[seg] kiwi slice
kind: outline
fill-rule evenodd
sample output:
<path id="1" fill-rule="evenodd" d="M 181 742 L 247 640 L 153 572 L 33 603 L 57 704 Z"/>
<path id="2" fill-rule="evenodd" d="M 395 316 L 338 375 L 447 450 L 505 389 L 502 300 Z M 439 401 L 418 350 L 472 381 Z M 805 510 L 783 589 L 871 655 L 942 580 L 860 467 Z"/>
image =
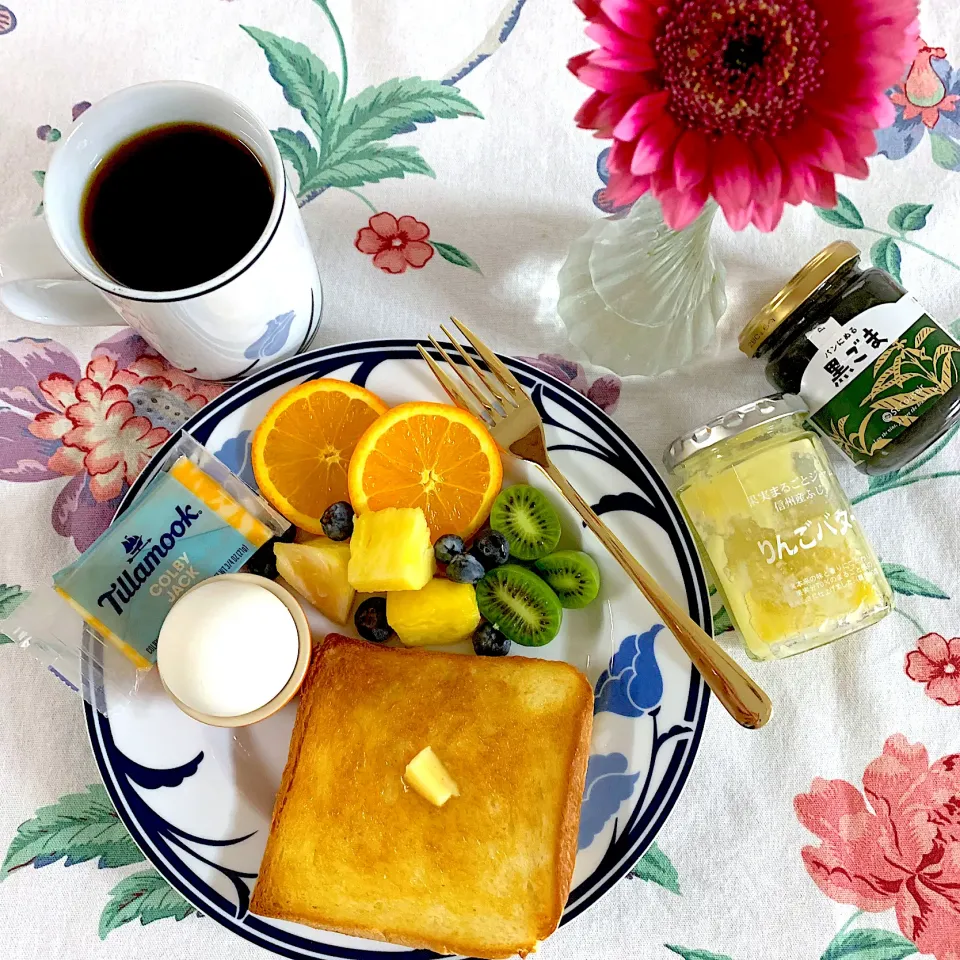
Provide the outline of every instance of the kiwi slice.
<path id="1" fill-rule="evenodd" d="M 476 598 L 480 614 L 510 640 L 524 646 L 543 646 L 555 638 L 562 622 L 562 608 L 559 600 L 547 584 L 530 570 L 515 564 L 506 564 L 487 573 L 477 585 Z"/>
<path id="2" fill-rule="evenodd" d="M 522 560 L 536 560 L 554 551 L 562 534 L 559 516 L 545 495 L 534 486 L 520 484 L 503 489 L 495 501 L 490 514 L 490 526 L 505 536 L 510 545 L 510 556 Z"/>
<path id="3" fill-rule="evenodd" d="M 598 565 L 592 557 L 582 551 L 562 550 L 553 553 L 535 562 L 534 567 L 558 597 L 563 608 L 581 608 L 586 606 L 597 597 L 600 587 L 600 575 Z"/>

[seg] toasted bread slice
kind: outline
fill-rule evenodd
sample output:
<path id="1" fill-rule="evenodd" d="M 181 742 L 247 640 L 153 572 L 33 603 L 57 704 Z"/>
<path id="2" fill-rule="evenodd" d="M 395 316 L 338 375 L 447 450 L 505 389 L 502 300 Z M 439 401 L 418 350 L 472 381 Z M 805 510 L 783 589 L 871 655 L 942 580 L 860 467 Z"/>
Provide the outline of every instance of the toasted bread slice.
<path id="1" fill-rule="evenodd" d="M 486 958 L 525 956 L 558 926 L 571 883 L 592 723 L 593 695 L 587 679 L 569 664 L 517 657 L 491 658 L 382 647 L 332 635 L 315 655 L 303 687 L 288 760 L 274 810 L 270 834 L 250 908 L 255 913 L 352 935 L 437 951 Z M 438 809 L 406 785 L 402 778 L 407 763 L 426 746 L 431 746 L 457 784 L 460 793 Z"/>

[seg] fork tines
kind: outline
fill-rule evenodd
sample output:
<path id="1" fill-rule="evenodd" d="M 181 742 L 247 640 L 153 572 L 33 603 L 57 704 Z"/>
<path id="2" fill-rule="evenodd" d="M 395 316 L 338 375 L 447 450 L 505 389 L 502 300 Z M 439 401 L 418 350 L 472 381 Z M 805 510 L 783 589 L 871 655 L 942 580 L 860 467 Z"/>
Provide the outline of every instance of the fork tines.
<path id="1" fill-rule="evenodd" d="M 511 409 L 519 408 L 521 399 L 527 398 L 521 384 L 486 344 L 455 317 L 450 317 L 453 323 L 487 367 L 486 372 L 451 333 L 445 325 L 441 324 L 441 330 L 463 362 L 458 362 L 432 335 L 428 338 L 433 348 L 453 371 L 469 392 L 470 398 L 450 379 L 422 345 L 418 345 L 418 350 L 452 401 L 492 425 L 503 419 Z"/>

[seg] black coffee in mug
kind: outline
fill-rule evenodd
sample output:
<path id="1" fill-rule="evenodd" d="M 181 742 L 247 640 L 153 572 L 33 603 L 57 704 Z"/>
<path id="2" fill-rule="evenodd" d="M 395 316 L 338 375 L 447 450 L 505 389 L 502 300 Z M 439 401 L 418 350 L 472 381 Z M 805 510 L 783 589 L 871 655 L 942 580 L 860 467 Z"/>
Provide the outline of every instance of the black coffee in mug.
<path id="1" fill-rule="evenodd" d="M 272 184 L 258 157 L 235 136 L 212 126 L 187 122 L 166 124 L 142 131 L 114 148 L 96 168 L 85 188 L 81 209 L 81 222 L 85 243 L 102 270 L 124 286 L 145 291 L 179 290 L 206 282 L 230 269 L 252 249 L 266 227 L 274 201 Z"/>

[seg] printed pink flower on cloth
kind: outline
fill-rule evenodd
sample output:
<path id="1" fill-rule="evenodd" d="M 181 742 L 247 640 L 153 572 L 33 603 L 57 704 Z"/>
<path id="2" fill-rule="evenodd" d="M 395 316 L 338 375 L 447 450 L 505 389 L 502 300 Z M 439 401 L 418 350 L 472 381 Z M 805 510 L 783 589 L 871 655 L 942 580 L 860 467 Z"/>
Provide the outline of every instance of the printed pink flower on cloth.
<path id="1" fill-rule="evenodd" d="M 621 381 L 617 376 L 610 374 L 599 377 L 589 384 L 583 366 L 558 355 L 550 354 L 540 354 L 536 357 L 519 357 L 524 361 L 559 380 L 589 399 L 607 413 L 612 413 L 618 405 L 621 391 Z"/>
<path id="2" fill-rule="evenodd" d="M 74 356 L 53 341 L 24 338 L 0 346 L 0 478 L 24 482 L 70 477 L 53 505 L 53 527 L 60 535 L 72 537 L 78 549 L 83 550 L 106 528 L 123 494 L 171 433 L 225 388 L 221 384 L 199 381 L 174 368 L 131 331 L 125 331 L 98 345 L 82 373 Z"/>
<path id="3" fill-rule="evenodd" d="M 434 248 L 427 240 L 430 234 L 429 226 L 408 215 L 397 218 L 385 211 L 370 217 L 369 226 L 359 229 L 355 241 L 355 247 L 364 254 L 373 255 L 373 265 L 391 274 L 403 273 L 409 266 L 419 270 L 434 256 Z"/>
<path id="4" fill-rule="evenodd" d="M 905 662 L 905 671 L 911 679 L 924 684 L 927 696 L 944 705 L 951 706 L 960 705 L 960 638 L 953 638 L 949 640 L 934 632 L 918 638 L 918 649 L 908 653 Z"/>
<path id="5" fill-rule="evenodd" d="M 884 91 L 901 79 L 918 46 L 917 0 L 575 0 L 589 22 L 585 33 L 600 46 L 570 60 L 570 71 L 595 91 L 577 112 L 577 124 L 614 141 L 608 160 L 610 176 L 606 194 L 616 203 L 631 203 L 649 191 L 660 201 L 667 223 L 676 230 L 689 225 L 711 196 L 720 204 L 731 227 L 742 230 L 750 222 L 766 232 L 775 228 L 786 205 L 808 201 L 827 208 L 836 205 L 835 174 L 864 178 L 869 174 L 865 158 L 876 152 L 875 130 L 894 121 L 894 110 Z"/>
<path id="6" fill-rule="evenodd" d="M 821 840 L 820 846 L 806 846 L 802 851 L 803 864 L 818 887 L 833 900 L 875 913 L 894 908 L 902 933 L 916 944 L 919 952 L 932 954 L 938 960 L 960 960 L 960 754 L 947 755 L 931 765 L 925 747 L 909 743 L 902 734 L 887 739 L 881 756 L 868 765 L 863 776 L 863 794 L 847 781 L 814 779 L 809 793 L 797 795 L 793 803 L 799 822 Z"/>

